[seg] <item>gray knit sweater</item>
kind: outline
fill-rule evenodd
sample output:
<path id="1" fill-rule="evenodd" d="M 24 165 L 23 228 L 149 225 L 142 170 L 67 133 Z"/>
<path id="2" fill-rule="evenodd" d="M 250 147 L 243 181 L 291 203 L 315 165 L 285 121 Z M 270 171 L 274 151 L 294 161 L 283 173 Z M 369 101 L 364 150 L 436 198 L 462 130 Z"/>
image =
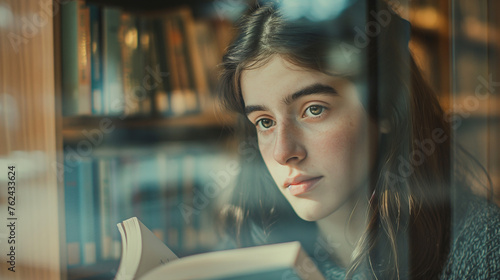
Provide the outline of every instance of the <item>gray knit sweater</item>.
<path id="1" fill-rule="evenodd" d="M 441 274 L 440 279 L 500 279 L 500 208 L 479 198 L 473 196 L 469 198 L 469 202 L 458 206 L 455 215 L 453 229 L 453 242 L 450 249 L 449 257 Z M 330 262 L 322 262 L 318 264 L 326 279 L 345 279 L 345 270 Z M 356 274 L 353 279 L 357 280 L 370 279 L 370 274 L 361 272 Z"/>
<path id="2" fill-rule="evenodd" d="M 455 231 L 449 257 L 441 276 L 441 279 L 500 279 L 500 208 L 479 198 L 472 197 L 472 202 L 462 211 L 458 211 L 455 219 L 461 221 L 454 225 Z"/>

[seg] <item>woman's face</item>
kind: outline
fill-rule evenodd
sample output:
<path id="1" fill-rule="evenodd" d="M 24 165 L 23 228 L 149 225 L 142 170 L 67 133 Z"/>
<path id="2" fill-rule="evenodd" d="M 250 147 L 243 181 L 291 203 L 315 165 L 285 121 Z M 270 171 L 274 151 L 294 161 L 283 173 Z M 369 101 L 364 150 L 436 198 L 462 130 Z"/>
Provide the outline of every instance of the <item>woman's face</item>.
<path id="1" fill-rule="evenodd" d="M 256 126 L 259 148 L 265 163 L 277 186 L 299 216 L 304 220 L 316 221 L 332 214 L 343 206 L 352 205 L 365 190 L 369 173 L 373 165 L 374 157 L 373 141 L 376 137 L 375 126 L 370 120 L 360 101 L 359 96 L 354 85 L 346 79 L 330 76 L 320 72 L 299 67 L 288 62 L 276 54 L 268 63 L 261 67 L 243 71 L 241 77 L 241 88 L 248 119 Z"/>

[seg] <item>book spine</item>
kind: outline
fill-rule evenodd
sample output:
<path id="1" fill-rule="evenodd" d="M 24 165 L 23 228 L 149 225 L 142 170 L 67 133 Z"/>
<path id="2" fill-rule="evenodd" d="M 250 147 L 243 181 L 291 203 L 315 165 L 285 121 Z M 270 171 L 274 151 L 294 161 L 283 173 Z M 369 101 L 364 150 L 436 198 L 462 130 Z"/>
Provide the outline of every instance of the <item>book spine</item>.
<path id="1" fill-rule="evenodd" d="M 165 41 L 165 32 L 163 23 L 161 19 L 157 18 L 153 20 L 153 34 L 154 42 L 153 49 L 151 52 L 154 57 L 153 57 L 152 61 L 156 61 L 156 63 L 161 73 L 169 73 L 168 76 L 161 76 L 160 86 L 155 95 L 155 112 L 165 116 L 171 115 L 172 111 L 171 104 L 171 97 L 172 87 L 171 83 L 172 75 L 169 72 L 168 63 L 168 58 L 167 54 L 168 52 L 167 45 Z M 152 65 L 156 67 L 155 63 Z"/>
<path id="2" fill-rule="evenodd" d="M 166 173 L 167 183 L 165 189 L 165 193 L 162 197 L 166 198 L 167 204 L 167 228 L 166 226 L 167 234 L 167 245 L 175 250 L 179 249 L 179 232 L 177 222 L 176 211 L 176 206 L 178 194 L 178 186 L 177 178 L 180 170 L 176 160 L 175 161 L 174 155 L 170 154 L 167 160 L 167 166 Z"/>
<path id="3" fill-rule="evenodd" d="M 71 1 L 61 7 L 62 10 L 61 14 L 62 54 L 62 78 L 63 100 L 63 115 L 67 116 L 72 115 L 78 115 L 91 114 L 91 110 L 90 106 L 91 98 L 90 88 L 91 82 L 90 67 L 90 12 L 84 1 Z"/>
<path id="4" fill-rule="evenodd" d="M 90 27 L 91 57 L 91 99 L 92 115 L 99 115 L 103 113 L 102 102 L 102 46 L 101 19 L 101 10 L 95 5 L 89 5 L 90 13 Z"/>
<path id="5" fill-rule="evenodd" d="M 79 90 L 78 73 L 78 16 L 79 2 L 73 1 L 61 6 L 61 21 L 62 53 L 62 94 L 63 104 L 62 108 L 64 116 L 77 115 L 78 113 Z"/>
<path id="6" fill-rule="evenodd" d="M 140 73 L 142 67 L 138 63 L 138 56 L 140 55 L 139 48 L 139 38 L 138 27 L 136 24 L 136 17 L 128 13 L 121 14 L 120 42 L 122 42 L 121 47 L 121 54 L 123 69 L 122 67 L 123 81 L 123 88 L 125 104 L 124 109 L 125 115 L 136 115 L 139 111 L 139 105 L 135 96 L 135 92 L 140 86 L 140 77 L 142 76 Z"/>
<path id="7" fill-rule="evenodd" d="M 193 188 L 191 201 L 192 205 L 192 210 L 194 214 L 192 217 L 192 222 L 195 233 L 196 245 L 196 250 L 203 250 L 207 248 L 204 248 L 200 238 L 203 233 L 201 225 L 201 213 L 205 210 L 203 204 L 199 202 L 199 197 L 205 197 L 205 193 L 202 192 L 201 185 L 207 181 L 203 179 L 202 173 L 203 171 L 203 157 L 204 152 L 198 152 L 196 155 L 196 159 L 194 169 Z"/>
<path id="8" fill-rule="evenodd" d="M 140 17 L 137 22 L 139 35 L 139 51 L 140 53 L 138 61 L 138 66 L 134 67 L 139 70 L 137 73 L 137 77 L 140 82 L 140 88 L 136 93 L 139 97 L 139 111 L 144 115 L 148 115 L 155 114 L 154 93 L 156 86 L 151 79 L 155 80 L 157 77 L 155 73 L 152 73 L 152 67 L 158 63 L 156 56 L 154 56 L 154 47 L 155 35 L 152 30 L 151 23 L 151 19 Z"/>
<path id="9" fill-rule="evenodd" d="M 194 210 L 193 200 L 194 188 L 196 158 L 192 155 L 188 154 L 183 156 L 182 161 L 182 171 L 183 185 L 182 187 L 183 191 L 182 204 Z M 184 248 L 186 252 L 194 252 L 197 247 L 197 236 L 194 224 L 195 215 L 188 216 L 180 215 L 182 219 L 182 223 L 181 224 L 184 229 Z"/>
<path id="10" fill-rule="evenodd" d="M 182 14 L 186 17 L 186 25 L 187 43 L 191 59 L 191 63 L 193 71 L 193 75 L 195 80 L 195 88 L 197 93 L 198 101 L 198 109 L 202 110 L 206 108 L 206 104 L 208 100 L 209 90 L 208 81 L 208 77 L 200 50 L 200 48 L 198 45 L 197 36 L 196 23 L 191 14 L 190 10 Z M 215 53 L 207 54 L 213 57 Z M 215 68 L 212 71 L 217 72 Z"/>
<path id="11" fill-rule="evenodd" d="M 100 233 L 100 240 L 101 246 L 100 255 L 103 260 L 107 260 L 112 259 L 112 237 L 110 225 L 115 223 L 111 223 L 110 214 L 111 203 L 110 194 L 110 160 L 102 158 L 97 160 L 98 170 L 98 185 L 99 200 Z"/>
<path id="12" fill-rule="evenodd" d="M 76 267 L 82 264 L 82 256 L 79 219 L 80 219 L 79 193 L 80 173 L 80 167 L 79 169 L 80 162 L 76 162 L 76 167 L 71 167 L 73 163 L 70 166 L 69 161 L 65 160 L 64 163 L 65 168 L 64 173 L 64 182 L 65 188 L 64 192 L 65 200 L 65 209 L 66 231 L 67 261 L 69 267 Z"/>
<path id="13" fill-rule="evenodd" d="M 111 258 L 116 260 L 120 258 L 121 252 L 121 238 L 119 232 L 115 226 L 118 223 L 122 221 L 120 202 L 122 201 L 122 188 L 123 186 L 118 179 L 122 177 L 122 173 L 120 167 L 120 162 L 118 158 L 111 158 L 109 164 L 109 181 L 110 209 L 109 207 L 110 215 L 110 223 L 107 225 L 110 227 L 111 237 Z"/>
<path id="14" fill-rule="evenodd" d="M 183 92 L 186 109 L 186 112 L 189 113 L 195 112 L 197 108 L 197 99 L 196 94 L 194 90 L 194 83 L 192 75 L 191 62 L 188 52 L 186 37 L 186 34 L 184 26 L 184 19 L 180 17 L 178 10 L 173 16 L 173 24 L 175 32 L 179 34 L 177 44 L 175 44 L 176 50 L 176 62 L 179 67 L 180 78 L 181 84 L 181 88 Z"/>
<path id="15" fill-rule="evenodd" d="M 104 63 L 103 64 L 103 96 L 104 98 L 103 103 L 104 113 L 107 115 L 120 115 L 124 113 L 124 101 L 121 70 L 122 68 L 122 64 L 120 52 L 119 32 L 120 26 L 120 10 L 115 8 L 105 7 L 103 10 L 103 41 L 104 45 L 103 56 Z"/>
<path id="16" fill-rule="evenodd" d="M 207 96 L 204 98 L 202 94 L 201 98 L 201 105 L 202 109 L 206 108 L 209 98 L 210 92 L 216 88 L 217 74 L 217 66 L 222 57 L 219 57 L 219 53 L 217 43 L 215 37 L 215 32 L 214 28 L 209 21 L 195 21 L 196 44 L 194 45 L 198 47 L 198 52 L 200 55 L 202 67 L 195 67 L 198 69 L 203 69 L 204 75 L 206 77 L 207 87 Z"/>
<path id="17" fill-rule="evenodd" d="M 119 180 L 119 184 L 121 187 L 120 195 L 121 193 L 121 198 L 119 202 L 120 216 L 119 220 L 121 221 L 125 220 L 134 216 L 133 204 L 134 202 L 133 194 L 135 160 L 134 158 L 128 157 L 122 157 L 121 160 L 121 168 Z"/>
<path id="18" fill-rule="evenodd" d="M 100 185 L 100 176 L 98 160 L 92 158 L 91 162 L 92 174 L 91 173 L 92 183 L 92 194 L 91 198 L 93 202 L 93 214 L 92 221 L 93 235 L 94 233 L 93 239 L 95 243 L 95 249 L 96 263 L 104 260 L 102 256 L 102 249 L 103 243 L 101 237 L 101 221 L 102 217 L 101 214 L 102 212 L 100 200 L 101 200 Z"/>
<path id="19" fill-rule="evenodd" d="M 183 178 L 184 180 L 183 174 L 184 170 L 182 164 L 182 154 L 175 155 L 175 164 L 178 170 L 175 175 L 176 184 L 177 192 L 176 190 L 175 204 L 172 210 L 174 224 L 177 231 L 178 238 L 177 245 L 180 252 L 185 251 L 185 233 L 184 220 L 178 208 L 184 201 L 184 191 Z"/>
<path id="20" fill-rule="evenodd" d="M 79 8 L 78 9 L 78 28 L 77 32 L 78 36 L 77 46 L 78 62 L 78 74 L 79 78 L 78 85 L 79 90 L 78 107 L 78 115 L 89 115 L 92 113 L 91 104 L 91 50 L 90 9 L 85 3 L 85 1 L 78 1 Z"/>
<path id="21" fill-rule="evenodd" d="M 168 67 L 169 67 L 172 85 L 171 88 L 171 106 L 173 115 L 183 115 L 187 111 L 185 97 L 183 93 L 182 87 L 181 76 L 181 65 L 178 63 L 179 59 L 178 55 L 179 44 L 181 39 L 181 35 L 175 27 L 174 20 L 172 16 L 166 16 L 163 21 L 165 29 L 165 38 L 167 38 L 168 63 Z"/>
<path id="22" fill-rule="evenodd" d="M 141 183 L 141 177 L 140 168 L 142 157 L 140 156 L 136 156 L 130 161 L 131 169 L 131 178 L 130 183 L 131 181 L 130 188 L 131 192 L 129 197 L 132 211 L 132 216 L 139 217 L 143 217 L 143 209 L 141 205 L 141 201 L 143 200 L 143 194 L 141 191 L 142 188 Z"/>
<path id="23" fill-rule="evenodd" d="M 141 219 L 148 228 L 159 238 L 163 238 L 163 230 L 161 220 L 164 214 L 160 212 L 160 205 L 161 197 L 158 176 L 157 160 L 155 156 L 148 155 L 143 157 L 142 157 L 138 164 L 138 175 L 140 188 L 137 193 L 140 193 L 140 200 L 138 203 L 140 206 L 140 213 L 137 217 Z"/>
<path id="24" fill-rule="evenodd" d="M 168 215 L 168 199 L 167 195 L 168 191 L 168 173 L 169 167 L 168 165 L 167 154 L 163 153 L 158 153 L 156 160 L 157 171 L 158 176 L 159 192 L 159 209 L 158 211 L 160 214 L 157 220 L 158 226 L 157 232 L 153 232 L 165 243 L 167 243 L 167 231 L 168 227 L 167 222 L 169 218 Z"/>
<path id="25" fill-rule="evenodd" d="M 83 265 L 95 264 L 97 259 L 96 252 L 96 236 L 95 225 L 96 227 L 95 218 L 95 209 L 94 200 L 95 202 L 93 183 L 92 164 L 92 160 L 85 159 L 80 163 L 79 189 L 80 223 L 81 239 L 83 254 Z"/>
<path id="26" fill-rule="evenodd" d="M 192 72 L 191 62 L 188 51 L 186 34 L 184 26 L 184 19 L 179 15 L 179 11 L 176 11 L 172 16 L 172 20 L 174 32 L 178 35 L 174 45 L 176 54 L 176 62 L 178 66 L 179 75 L 180 81 L 180 85 L 184 99 L 186 113 L 192 113 L 197 111 L 198 107 L 198 104 Z"/>
<path id="27" fill-rule="evenodd" d="M 207 87 L 206 78 L 203 71 L 203 67 L 196 43 L 195 24 L 191 14 L 191 10 L 187 8 L 183 8 L 178 11 L 177 16 L 177 20 L 180 30 L 183 35 L 183 50 L 185 61 L 188 84 L 189 94 L 191 94 L 189 107 L 192 112 L 199 112 L 201 107 L 201 98 L 207 94 Z"/>

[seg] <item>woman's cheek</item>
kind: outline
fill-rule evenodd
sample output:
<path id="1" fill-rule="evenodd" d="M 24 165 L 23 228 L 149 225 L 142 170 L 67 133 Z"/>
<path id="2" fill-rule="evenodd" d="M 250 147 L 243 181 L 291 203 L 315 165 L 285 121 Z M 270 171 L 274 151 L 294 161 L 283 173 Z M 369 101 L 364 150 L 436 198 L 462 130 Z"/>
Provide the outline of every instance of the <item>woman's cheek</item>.
<path id="1" fill-rule="evenodd" d="M 271 145 L 272 141 L 269 140 L 270 137 L 260 137 L 259 136 L 258 141 L 259 150 L 264 161 L 269 168 L 270 160 L 272 159 L 272 155 L 273 145 Z"/>

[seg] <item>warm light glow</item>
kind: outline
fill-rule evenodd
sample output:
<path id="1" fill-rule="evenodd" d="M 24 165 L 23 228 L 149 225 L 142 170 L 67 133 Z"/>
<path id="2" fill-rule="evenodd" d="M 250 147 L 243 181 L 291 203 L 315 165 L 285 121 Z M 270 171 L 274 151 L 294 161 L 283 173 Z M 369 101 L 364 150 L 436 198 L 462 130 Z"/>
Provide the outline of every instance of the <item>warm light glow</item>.
<path id="1" fill-rule="evenodd" d="M 147 49 L 149 45 L 150 39 L 148 34 L 142 34 L 140 40 L 141 46 L 146 49 Z"/>
<path id="2" fill-rule="evenodd" d="M 412 22 L 416 25 L 424 29 L 436 29 L 441 24 L 440 19 L 441 21 L 440 16 L 437 10 L 431 7 L 425 7 L 427 8 L 422 8 L 415 11 L 411 13 Z"/>
<path id="3" fill-rule="evenodd" d="M 125 35 L 125 43 L 128 47 L 132 49 L 136 49 L 138 45 L 138 33 L 136 28 L 132 28 L 127 31 Z"/>

